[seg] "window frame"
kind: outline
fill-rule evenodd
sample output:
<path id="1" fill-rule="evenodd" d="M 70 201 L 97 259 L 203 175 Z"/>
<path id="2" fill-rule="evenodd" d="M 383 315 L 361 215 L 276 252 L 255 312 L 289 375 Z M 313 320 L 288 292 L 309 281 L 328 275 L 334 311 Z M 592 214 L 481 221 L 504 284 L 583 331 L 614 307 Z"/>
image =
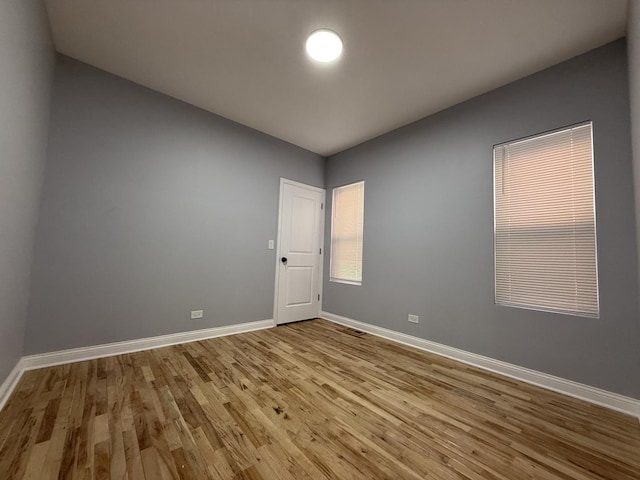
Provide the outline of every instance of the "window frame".
<path id="1" fill-rule="evenodd" d="M 493 247 L 494 259 L 493 263 L 494 269 L 494 302 L 496 306 L 516 308 L 534 311 L 595 319 L 599 319 L 601 314 L 598 248 L 596 193 L 596 179 L 594 137 L 594 129 L 592 119 L 576 123 L 499 143 L 493 145 L 492 152 L 493 212 Z M 547 136 L 587 125 L 590 127 L 590 145 L 592 182 L 591 186 L 593 203 L 594 251 L 595 275 L 595 300 L 598 311 L 594 314 L 587 312 L 580 312 L 568 310 L 556 309 L 549 307 L 528 305 L 513 303 L 506 303 L 498 301 L 497 235 L 497 217 L 496 174 L 496 153 L 500 147 Z"/>
<path id="2" fill-rule="evenodd" d="M 362 286 L 364 274 L 364 204 L 365 200 L 364 195 L 364 189 L 365 179 L 345 184 L 336 186 L 332 188 L 331 220 L 330 243 L 329 276 L 329 282 L 358 286 Z M 355 186 L 359 184 L 363 184 L 362 205 L 362 222 L 363 226 L 362 233 L 362 243 L 360 264 L 360 281 L 356 281 L 352 280 L 333 277 L 332 273 L 333 271 L 334 255 L 333 242 L 335 227 L 334 223 L 335 219 L 335 209 L 336 205 L 335 198 L 336 191 L 345 188 Z"/>

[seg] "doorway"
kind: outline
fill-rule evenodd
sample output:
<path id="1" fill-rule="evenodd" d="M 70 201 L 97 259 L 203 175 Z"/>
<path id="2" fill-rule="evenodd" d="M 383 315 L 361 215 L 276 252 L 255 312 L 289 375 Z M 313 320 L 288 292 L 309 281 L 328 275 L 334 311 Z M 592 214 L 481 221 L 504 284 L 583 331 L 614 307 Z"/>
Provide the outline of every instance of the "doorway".
<path id="1" fill-rule="evenodd" d="M 278 229 L 274 317 L 276 325 L 318 317 L 320 312 L 322 289 L 325 190 L 290 180 L 281 178 Z"/>

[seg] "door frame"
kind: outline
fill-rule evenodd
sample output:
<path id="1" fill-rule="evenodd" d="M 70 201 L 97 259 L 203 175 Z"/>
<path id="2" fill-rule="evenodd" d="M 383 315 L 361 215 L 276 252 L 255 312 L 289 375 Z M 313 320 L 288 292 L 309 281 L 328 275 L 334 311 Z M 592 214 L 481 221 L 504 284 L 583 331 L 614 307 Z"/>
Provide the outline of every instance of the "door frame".
<path id="1" fill-rule="evenodd" d="M 325 237 L 324 232 L 326 211 L 323 209 L 326 204 L 326 189 L 321 188 L 280 177 L 279 199 L 278 218 L 277 227 L 275 267 L 275 287 L 274 292 L 273 325 L 274 327 L 278 326 L 278 297 L 280 281 L 281 235 L 281 227 L 284 204 L 284 191 L 285 185 L 295 186 L 317 192 L 322 194 L 322 213 L 320 217 L 320 224 L 319 228 L 320 242 L 319 242 L 322 253 L 320 255 L 318 272 L 319 280 L 319 287 L 318 292 L 320 296 L 317 315 L 318 317 L 322 311 L 323 293 L 323 273 L 325 249 L 324 244 Z"/>

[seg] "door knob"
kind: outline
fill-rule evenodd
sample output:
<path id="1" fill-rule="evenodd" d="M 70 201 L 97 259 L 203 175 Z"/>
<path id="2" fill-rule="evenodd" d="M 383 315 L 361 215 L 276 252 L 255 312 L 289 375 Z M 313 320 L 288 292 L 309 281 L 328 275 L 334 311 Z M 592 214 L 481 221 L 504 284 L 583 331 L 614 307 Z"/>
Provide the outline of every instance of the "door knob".
<path id="1" fill-rule="evenodd" d="M 287 263 L 288 259 L 286 257 L 282 257 L 281 260 L 281 261 L 285 266 Z"/>

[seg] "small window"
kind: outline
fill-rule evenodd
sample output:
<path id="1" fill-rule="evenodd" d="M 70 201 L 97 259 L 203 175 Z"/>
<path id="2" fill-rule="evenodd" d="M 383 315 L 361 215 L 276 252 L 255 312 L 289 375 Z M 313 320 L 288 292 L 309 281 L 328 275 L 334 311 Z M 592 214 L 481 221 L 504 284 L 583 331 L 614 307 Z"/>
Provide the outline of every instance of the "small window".
<path id="1" fill-rule="evenodd" d="M 593 317 L 599 317 L 592 133 L 590 122 L 494 147 L 495 271 L 495 302 L 502 305 Z"/>
<path id="2" fill-rule="evenodd" d="M 363 218 L 364 214 L 364 181 L 333 189 L 332 206 L 332 221 L 330 267 L 330 281 L 360 285 L 362 281 Z"/>

